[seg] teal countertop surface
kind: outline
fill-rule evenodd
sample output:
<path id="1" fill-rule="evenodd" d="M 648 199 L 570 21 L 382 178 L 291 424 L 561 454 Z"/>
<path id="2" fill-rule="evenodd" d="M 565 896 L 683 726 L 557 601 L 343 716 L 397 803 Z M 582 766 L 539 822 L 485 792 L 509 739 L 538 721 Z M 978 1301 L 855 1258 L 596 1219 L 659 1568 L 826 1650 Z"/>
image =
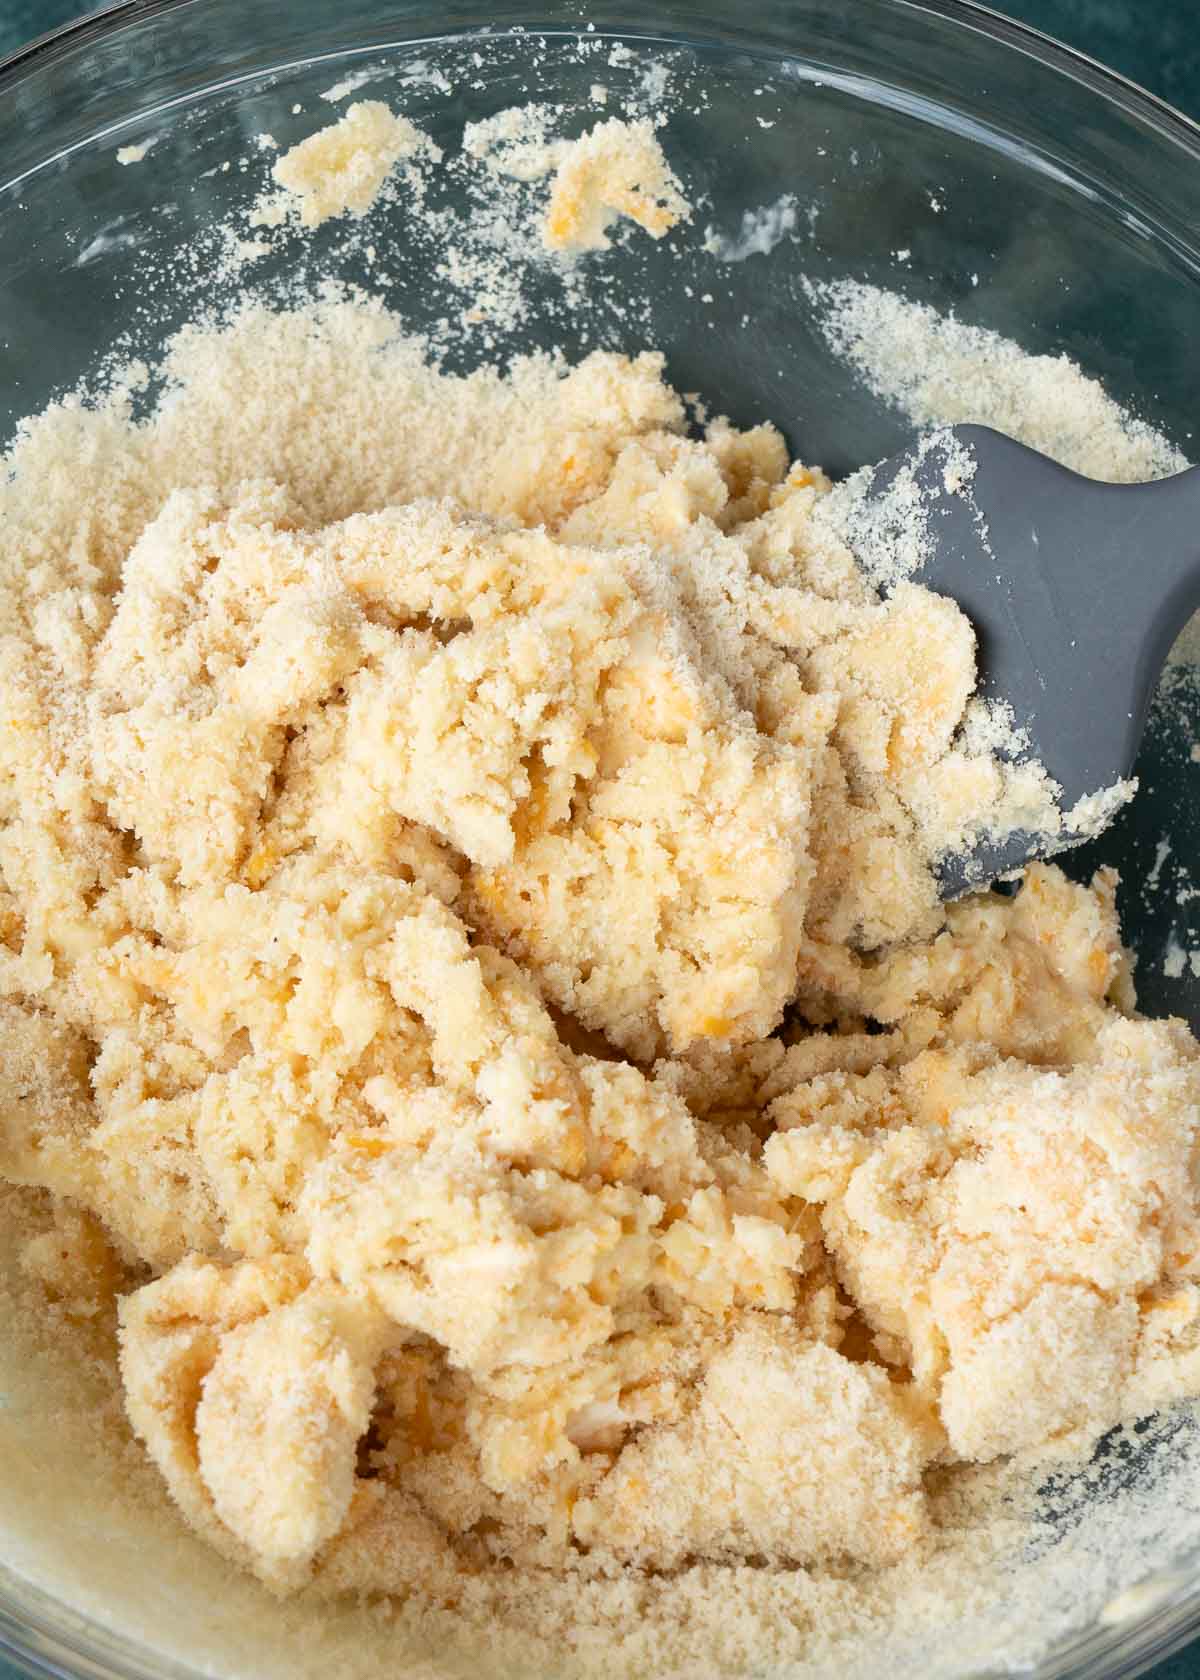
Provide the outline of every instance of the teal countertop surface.
<path id="1" fill-rule="evenodd" d="M 1194 119 L 1200 120 L 1200 0 L 993 0 L 993 9 L 1054 36 L 1114 68 L 1176 106 Z M 34 37 L 62 26 L 80 13 L 79 0 L 0 0 L 0 56 L 13 52 Z M 1200 1680 L 1200 1646 L 1199 1642 L 1152 1671 L 1152 1680 Z M 16 1680 L 16 1676 L 0 1660 L 0 1680 Z"/>

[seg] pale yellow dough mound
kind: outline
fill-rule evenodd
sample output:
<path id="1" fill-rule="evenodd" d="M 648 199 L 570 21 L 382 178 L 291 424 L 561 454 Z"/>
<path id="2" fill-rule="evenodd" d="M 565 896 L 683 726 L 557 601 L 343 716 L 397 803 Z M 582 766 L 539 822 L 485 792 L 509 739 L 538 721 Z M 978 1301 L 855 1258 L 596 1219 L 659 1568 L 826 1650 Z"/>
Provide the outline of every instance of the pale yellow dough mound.
<path id="1" fill-rule="evenodd" d="M 0 1175 L 57 1197 L 59 1234 L 32 1238 L 25 1267 L 92 1320 L 117 1296 L 127 1414 L 190 1523 L 267 1582 L 457 1599 L 461 1583 L 494 1573 L 667 1571 L 689 1561 L 885 1565 L 929 1540 L 929 1475 L 1051 1441 L 1065 1444 L 1200 1386 L 1200 1268 L 1195 1169 L 1200 1056 L 1183 1026 L 1137 1018 L 1107 876 L 1084 889 L 1039 866 L 1017 896 L 938 904 L 933 861 L 1045 787 L 972 747 L 973 633 L 955 606 L 907 583 L 883 601 L 813 515 L 829 487 L 766 427 L 691 437 L 657 358 L 595 355 L 573 370 L 540 360 L 458 381 L 429 370 L 377 309 L 331 302 L 302 315 L 255 314 L 176 342 L 158 411 L 136 426 L 120 391 L 94 411 L 70 402 L 30 426 L 0 493 L 2 817 Z"/>

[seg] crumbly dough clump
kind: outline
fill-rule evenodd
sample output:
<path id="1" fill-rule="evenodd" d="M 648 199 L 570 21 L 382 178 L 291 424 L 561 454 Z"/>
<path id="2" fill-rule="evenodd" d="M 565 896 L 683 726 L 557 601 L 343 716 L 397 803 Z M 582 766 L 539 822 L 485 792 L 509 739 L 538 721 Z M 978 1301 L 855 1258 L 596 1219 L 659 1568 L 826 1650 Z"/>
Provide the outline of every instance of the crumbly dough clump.
<path id="1" fill-rule="evenodd" d="M 440 158 L 440 152 L 407 117 L 394 113 L 381 101 L 367 100 L 350 104 L 341 118 L 293 146 L 275 161 L 271 176 L 284 189 L 303 226 L 313 228 L 334 217 L 347 214 L 360 218 L 369 210 L 398 161 L 423 151 Z"/>
<path id="2" fill-rule="evenodd" d="M 630 219 L 657 241 L 692 213 L 679 182 L 668 163 L 649 119 L 632 122 L 610 119 L 600 123 L 576 141 L 564 144 L 558 154 L 542 233 L 548 248 L 580 251 L 609 247 L 608 227 L 618 216 Z"/>
<path id="3" fill-rule="evenodd" d="M 829 487 L 766 427 L 689 437 L 658 358 L 593 355 L 575 369 L 539 360 L 461 380 L 435 373 L 371 307 L 329 303 L 301 315 L 258 314 L 177 341 L 159 410 L 137 426 L 119 389 L 99 410 L 64 405 L 28 429 L 1 490 L 1 539 L 0 1176 L 59 1198 L 63 1238 L 37 1237 L 26 1267 L 88 1317 L 117 1294 L 127 1413 L 191 1524 L 272 1585 L 423 1594 L 444 1605 L 487 1571 L 636 1573 L 682 1564 L 885 1565 L 924 1542 L 931 1473 L 1084 1434 L 1200 1386 L 1200 1237 L 1195 1186 L 1200 1055 L 1184 1027 L 1137 1017 L 1106 874 L 1086 888 L 1038 866 L 1018 894 L 939 905 L 932 868 L 941 852 L 991 824 L 1016 774 L 972 737 L 973 633 L 954 605 L 906 582 L 883 600 L 813 515 Z M 70 520 L 47 514 L 48 474 L 78 481 Z"/>
<path id="4" fill-rule="evenodd" d="M 466 127 L 463 150 L 495 174 L 530 183 L 550 176 L 549 194 L 539 225 L 544 247 L 568 256 L 610 247 L 609 228 L 620 217 L 631 220 L 657 241 L 692 215 L 692 207 L 666 157 L 653 120 L 603 120 L 574 140 L 550 136 L 563 108 L 531 104 L 508 108 Z"/>

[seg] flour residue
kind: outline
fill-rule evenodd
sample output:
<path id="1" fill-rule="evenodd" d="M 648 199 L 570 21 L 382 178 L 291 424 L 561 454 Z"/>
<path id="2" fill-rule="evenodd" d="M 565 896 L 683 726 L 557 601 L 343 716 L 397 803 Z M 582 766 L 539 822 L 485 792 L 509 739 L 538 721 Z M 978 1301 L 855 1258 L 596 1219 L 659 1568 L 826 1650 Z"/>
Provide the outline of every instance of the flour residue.
<path id="1" fill-rule="evenodd" d="M 799 221 L 798 202 L 794 194 L 786 193 L 771 203 L 743 213 L 741 224 L 737 234 L 725 234 L 710 226 L 705 230 L 704 249 L 719 261 L 725 263 L 737 263 L 755 255 L 766 255 L 786 239 L 794 237 Z"/>

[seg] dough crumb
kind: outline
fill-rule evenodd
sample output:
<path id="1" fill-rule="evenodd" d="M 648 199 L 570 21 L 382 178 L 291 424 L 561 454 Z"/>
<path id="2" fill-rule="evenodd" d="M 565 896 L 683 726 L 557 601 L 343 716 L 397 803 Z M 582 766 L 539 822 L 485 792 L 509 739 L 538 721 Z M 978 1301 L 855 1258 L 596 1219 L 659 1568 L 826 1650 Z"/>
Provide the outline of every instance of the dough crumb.
<path id="1" fill-rule="evenodd" d="M 423 150 L 436 161 L 441 151 L 406 118 L 396 114 L 380 101 L 359 101 L 349 105 L 341 118 L 283 153 L 272 166 L 272 177 L 287 192 L 303 226 L 313 228 L 332 218 L 348 214 L 359 219 L 367 213 L 398 162 Z"/>
<path id="2" fill-rule="evenodd" d="M 610 118 L 564 148 L 556 163 L 543 229 L 544 242 L 551 250 L 582 251 L 608 248 L 610 242 L 607 230 L 617 217 L 629 218 L 657 241 L 693 212 L 668 162 L 649 119 L 628 123 Z"/>
<path id="3" fill-rule="evenodd" d="M 657 241 L 680 222 L 689 220 L 692 210 L 664 154 L 653 123 L 647 118 L 631 122 L 615 118 L 600 122 L 576 141 L 550 137 L 559 112 L 544 103 L 508 108 L 466 127 L 463 138 L 464 151 L 496 173 L 529 182 L 553 173 L 549 200 L 542 223 L 542 239 L 548 249 L 572 253 L 608 248 L 608 229 L 619 216 L 631 219 Z"/>

